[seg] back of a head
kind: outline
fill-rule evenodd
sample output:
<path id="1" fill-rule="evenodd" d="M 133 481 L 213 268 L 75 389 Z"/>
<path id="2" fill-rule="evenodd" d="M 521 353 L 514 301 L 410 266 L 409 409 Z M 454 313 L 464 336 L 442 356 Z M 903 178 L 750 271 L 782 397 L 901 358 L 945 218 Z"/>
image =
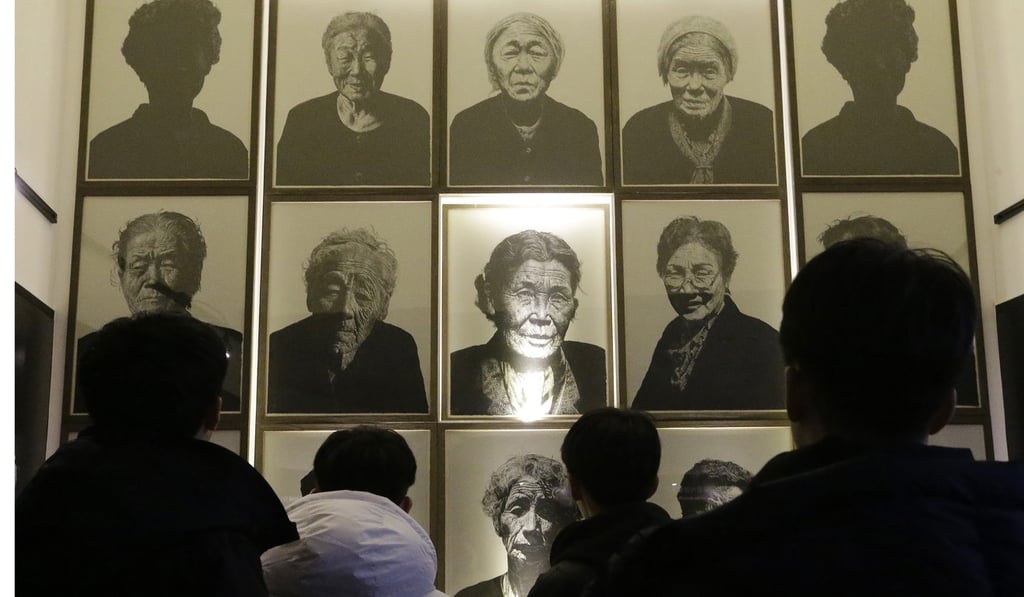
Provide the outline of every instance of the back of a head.
<path id="1" fill-rule="evenodd" d="M 583 487 L 598 504 L 607 507 L 646 500 L 649 496 L 660 465 L 661 448 L 658 433 L 652 418 L 645 412 L 607 407 L 585 412 L 570 428 L 562 442 L 561 457 L 568 472 L 577 483 Z"/>
<path id="2" fill-rule="evenodd" d="M 218 398 L 227 368 L 226 347 L 210 326 L 187 315 L 164 313 L 148 313 L 111 321 L 98 331 L 88 349 L 80 355 L 77 374 L 79 395 L 84 398 L 87 410 L 97 428 L 109 432 L 158 439 L 186 438 L 194 436 Z"/>
<path id="3" fill-rule="evenodd" d="M 945 253 L 928 249 L 911 249 L 873 239 L 857 239 L 836 244 L 807 263 L 792 283 L 784 302 L 780 338 L 786 363 L 801 372 L 814 386 L 812 399 L 829 433 L 898 438 L 920 434 L 951 391 L 971 351 L 978 311 L 971 283 L 964 271 Z"/>
<path id="4" fill-rule="evenodd" d="M 319 492 L 347 490 L 370 492 L 388 499 L 399 505 L 415 481 L 416 465 L 415 457 L 404 438 L 395 431 L 379 427 L 363 425 L 334 432 L 321 445 L 314 458 L 314 472 Z"/>

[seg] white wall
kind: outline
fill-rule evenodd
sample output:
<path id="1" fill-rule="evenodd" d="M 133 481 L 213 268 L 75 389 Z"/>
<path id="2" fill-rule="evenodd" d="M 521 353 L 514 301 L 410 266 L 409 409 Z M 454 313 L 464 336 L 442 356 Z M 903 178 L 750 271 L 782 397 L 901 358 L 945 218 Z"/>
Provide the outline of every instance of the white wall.
<path id="1" fill-rule="evenodd" d="M 50 227 L 21 197 L 15 197 L 16 261 L 15 279 L 56 310 L 51 416 L 50 451 L 56 448 L 63 386 L 63 355 L 67 321 L 84 29 L 85 2 L 78 0 L 16 0 L 16 119 L 15 162 L 20 175 L 58 212 L 59 224 Z M 1024 41 L 1019 34 L 1019 24 L 1024 22 L 1024 2 L 1017 0 L 959 0 L 959 11 L 963 72 L 981 292 L 995 452 L 997 457 L 1006 458 L 1005 435 L 993 305 L 1024 293 L 1024 214 L 997 228 L 991 216 L 1024 196 L 1024 112 L 1018 107 L 1024 103 Z"/>

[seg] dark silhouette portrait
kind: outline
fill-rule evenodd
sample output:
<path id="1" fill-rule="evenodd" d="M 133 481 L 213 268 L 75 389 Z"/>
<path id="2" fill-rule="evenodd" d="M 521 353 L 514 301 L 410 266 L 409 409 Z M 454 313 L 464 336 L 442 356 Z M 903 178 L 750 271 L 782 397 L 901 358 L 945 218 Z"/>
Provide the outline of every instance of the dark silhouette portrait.
<path id="1" fill-rule="evenodd" d="M 656 270 L 664 285 L 668 300 L 678 316 L 667 325 L 655 348 L 649 368 L 631 407 L 646 410 L 738 410 L 783 408 L 783 366 L 776 330 L 761 320 L 741 313 L 730 295 L 729 286 L 738 257 L 727 228 L 720 222 L 683 215 L 672 221 L 663 231 L 658 242 Z"/>
<path id="2" fill-rule="evenodd" d="M 673 99 L 644 109 L 630 117 L 622 131 L 623 179 L 624 184 L 776 184 L 776 171 L 773 115 L 770 109 L 754 102 L 725 94 L 725 88 L 735 77 L 740 62 L 734 38 L 724 24 L 707 16 L 688 16 L 669 25 L 662 35 L 658 50 L 658 71 L 664 84 L 669 87 Z"/>
<path id="3" fill-rule="evenodd" d="M 484 46 L 484 57 L 492 86 L 496 94 L 458 113 L 453 120 L 450 128 L 449 183 L 456 185 L 603 185 L 603 177 L 597 127 L 585 114 L 548 96 L 546 91 L 560 70 L 565 51 L 561 38 L 548 21 L 532 13 L 514 13 L 500 20 L 487 34 Z"/>
<path id="4" fill-rule="evenodd" d="M 129 22 L 129 32 L 122 46 L 122 55 L 147 89 L 149 102 L 139 106 L 130 118 L 96 135 L 90 143 L 88 178 L 167 179 L 247 178 L 249 162 L 246 147 L 234 134 L 211 123 L 203 111 L 193 107 L 193 102 L 200 92 L 211 69 L 220 60 L 221 38 L 218 28 L 222 13 L 208 0 L 155 0 L 136 9 Z M 245 100 L 249 92 L 246 88 L 241 96 Z"/>
<path id="5" fill-rule="evenodd" d="M 387 25 L 379 16 L 364 12 L 347 12 L 332 19 L 321 38 L 328 71 L 337 90 L 297 105 L 290 110 L 277 149 L 277 185 L 430 185 L 430 125 L 427 111 L 414 101 L 385 92 L 380 89 L 392 61 L 392 37 Z"/>
<path id="6" fill-rule="evenodd" d="M 451 415 L 506 415 L 533 418 L 545 415 L 567 415 L 578 414 L 606 403 L 606 370 L 604 349 L 588 343 L 564 340 L 578 306 L 576 294 L 581 276 L 580 262 L 576 254 L 563 239 L 551 233 L 526 230 L 503 239 L 495 248 L 482 274 L 476 276 L 477 306 L 497 329 L 487 344 L 469 347 L 452 353 L 450 377 Z"/>
<path id="7" fill-rule="evenodd" d="M 483 512 L 491 519 L 495 531 L 505 547 L 508 558 L 508 568 L 504 574 L 462 589 L 454 597 L 521 597 L 526 596 L 539 575 L 548 570 L 551 544 L 562 528 L 578 519 L 578 511 L 571 495 L 565 470 L 562 464 L 553 459 L 535 454 L 526 454 L 512 457 L 492 473 L 482 499 Z"/>
<path id="8" fill-rule="evenodd" d="M 712 510 L 730 501 L 742 493 L 748 486 L 753 476 L 751 472 L 732 462 L 713 459 L 703 459 L 697 463 L 684 474 L 679 484 L 677 496 L 682 518 L 692 517 Z"/>
<path id="9" fill-rule="evenodd" d="M 861 215 L 835 220 L 819 235 L 818 239 L 823 248 L 827 249 L 840 242 L 860 238 L 870 238 L 880 240 L 904 249 L 908 248 L 907 238 L 894 224 L 883 218 L 871 215 Z M 970 356 L 965 365 L 957 382 L 956 389 L 957 395 L 956 404 L 966 406 L 976 406 L 980 404 L 978 391 L 975 353 L 972 348 Z"/>
<path id="10" fill-rule="evenodd" d="M 141 215 L 127 223 L 112 246 L 112 253 L 121 290 L 130 313 L 189 313 L 193 298 L 200 290 L 203 265 L 207 255 L 207 246 L 199 225 L 189 217 L 177 212 L 158 212 Z M 234 329 L 208 324 L 226 346 L 228 360 L 227 373 L 223 380 L 221 395 L 224 411 L 239 411 L 241 402 L 243 334 Z M 95 341 L 97 332 L 92 332 L 79 339 L 77 353 L 79 362 Z M 75 412 L 85 412 L 76 390 Z"/>
<path id="11" fill-rule="evenodd" d="M 808 175 L 955 175 L 959 173 L 959 159 L 957 149 L 947 136 L 938 130 L 916 120 L 912 112 L 897 102 L 912 64 L 918 59 L 918 37 L 914 27 L 915 11 L 903 0 L 845 0 L 832 8 L 826 19 L 827 31 L 820 49 L 850 87 L 854 99 L 845 103 L 838 115 L 808 131 L 802 141 L 803 174 Z"/>
<path id="12" fill-rule="evenodd" d="M 305 269 L 306 303 L 310 316 L 269 334 L 269 359 L 268 413 L 426 413 L 428 405 L 415 341 L 409 333 L 384 321 L 397 280 L 398 261 L 387 243 L 368 230 L 356 229 L 330 233 L 312 251 Z"/>

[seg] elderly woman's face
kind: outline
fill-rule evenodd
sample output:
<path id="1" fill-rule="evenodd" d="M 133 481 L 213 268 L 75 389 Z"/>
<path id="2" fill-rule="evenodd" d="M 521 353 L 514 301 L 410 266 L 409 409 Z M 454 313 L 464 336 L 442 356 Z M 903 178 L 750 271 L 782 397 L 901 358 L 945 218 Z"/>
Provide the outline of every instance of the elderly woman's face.
<path id="1" fill-rule="evenodd" d="M 671 56 L 669 63 L 667 77 L 676 108 L 686 116 L 697 119 L 703 119 L 714 113 L 720 104 L 723 96 L 723 91 L 730 78 L 727 65 L 719 53 L 712 37 L 703 33 L 690 33 L 683 37 L 683 41 Z"/>
<path id="2" fill-rule="evenodd" d="M 496 40 L 492 50 L 491 58 L 496 79 L 503 93 L 512 99 L 520 101 L 534 100 L 544 94 L 553 76 L 555 61 L 554 52 L 547 40 L 535 27 L 526 23 L 517 22 L 510 25 Z"/>
<path id="3" fill-rule="evenodd" d="M 190 297 L 198 288 L 198 278 L 195 273 L 195 264 L 191 264 L 176 235 L 165 230 L 157 229 L 140 233 L 128 239 L 123 252 L 125 267 L 119 271 L 120 284 L 123 295 L 131 313 L 185 311 L 184 307 L 175 296 L 180 294 Z"/>
<path id="4" fill-rule="evenodd" d="M 667 261 L 662 278 L 669 301 L 676 312 L 684 319 L 690 321 L 701 321 L 717 311 L 723 303 L 727 284 L 722 272 L 719 257 L 712 251 L 696 240 L 680 246 Z"/>
<path id="5" fill-rule="evenodd" d="M 500 514 L 500 534 L 505 546 L 509 559 L 538 564 L 546 564 L 552 542 L 560 530 L 574 518 L 574 510 L 571 502 L 561 501 L 551 493 L 551 488 L 546 488 L 531 476 L 522 476 L 511 489 Z"/>
<path id="6" fill-rule="evenodd" d="M 339 92 L 346 98 L 352 101 L 366 101 L 381 87 L 383 76 L 380 67 L 380 50 L 372 35 L 365 29 L 357 29 L 340 33 L 329 42 L 328 52 L 329 70 Z"/>
<path id="7" fill-rule="evenodd" d="M 496 297 L 492 297 L 492 302 L 497 314 L 497 324 L 508 347 L 521 356 L 534 359 L 546 359 L 559 350 L 576 309 L 577 304 L 572 287 L 570 271 L 561 263 L 555 260 L 543 261 L 527 260 L 515 269 Z"/>

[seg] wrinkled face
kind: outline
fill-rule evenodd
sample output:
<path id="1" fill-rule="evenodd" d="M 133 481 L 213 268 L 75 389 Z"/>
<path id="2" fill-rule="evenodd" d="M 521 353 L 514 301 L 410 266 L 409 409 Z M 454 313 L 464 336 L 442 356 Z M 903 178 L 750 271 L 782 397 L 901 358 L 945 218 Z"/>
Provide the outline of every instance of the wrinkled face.
<path id="1" fill-rule="evenodd" d="M 553 50 L 544 37 L 531 25 L 516 22 L 509 26 L 496 40 L 492 50 L 491 58 L 495 77 L 503 93 L 510 98 L 519 101 L 527 101 L 536 99 L 544 94 L 553 76 L 555 60 Z"/>
<path id="2" fill-rule="evenodd" d="M 198 43 L 186 36 L 171 42 L 169 46 L 147 55 L 140 77 L 148 90 L 151 100 L 190 104 L 200 92 L 211 69 L 211 65 L 202 48 Z"/>
<path id="3" fill-rule="evenodd" d="M 348 243 L 327 249 L 328 254 L 318 257 L 317 270 L 312 279 L 308 280 L 307 295 L 307 307 L 312 314 L 332 314 L 333 335 L 329 349 L 333 355 L 340 356 L 347 362 L 370 333 L 375 325 L 386 313 L 390 297 L 387 293 L 382 276 L 384 263 L 371 249 L 354 243 Z"/>
<path id="4" fill-rule="evenodd" d="M 730 78 L 727 66 L 718 53 L 711 37 L 702 33 L 692 33 L 684 37 L 684 42 L 670 58 L 667 78 L 676 108 L 685 116 L 697 119 L 704 119 L 715 112 L 722 100 L 723 90 Z"/>
<path id="5" fill-rule="evenodd" d="M 184 302 L 198 290 L 199 274 L 194 264 L 190 264 L 176 236 L 160 229 L 140 233 L 128 240 L 124 252 L 124 269 L 119 271 L 120 284 L 123 295 L 131 313 L 185 311 Z"/>
<path id="6" fill-rule="evenodd" d="M 734 499 L 743 492 L 738 486 L 721 486 L 715 485 L 702 487 L 702 494 L 698 496 L 685 496 L 677 493 L 677 500 L 680 504 L 681 512 L 683 518 L 695 516 L 712 510 Z"/>
<path id="7" fill-rule="evenodd" d="M 692 241 L 680 246 L 667 261 L 662 278 L 670 304 L 680 316 L 689 321 L 701 321 L 719 309 L 723 302 L 727 283 L 723 276 L 718 256 L 698 241 Z"/>
<path id="8" fill-rule="evenodd" d="M 519 479 L 510 491 L 500 515 L 499 533 L 505 545 L 509 559 L 546 567 L 550 550 L 551 543 L 563 527 L 574 519 L 574 511 L 571 502 L 558 500 L 552 493 L 552 488 L 544 488 L 537 480 L 530 476 L 524 476 Z"/>
<path id="9" fill-rule="evenodd" d="M 527 260 L 515 270 L 497 296 L 491 299 L 497 315 L 497 324 L 508 347 L 517 354 L 525 358 L 542 359 L 552 356 L 560 347 L 578 304 L 575 298 L 568 269 L 556 260 L 545 261 Z"/>
<path id="10" fill-rule="evenodd" d="M 352 101 L 366 101 L 381 87 L 383 76 L 380 67 L 381 51 L 368 31 L 364 29 L 341 32 L 329 42 L 328 61 L 329 70 L 338 90 L 343 96 Z"/>

